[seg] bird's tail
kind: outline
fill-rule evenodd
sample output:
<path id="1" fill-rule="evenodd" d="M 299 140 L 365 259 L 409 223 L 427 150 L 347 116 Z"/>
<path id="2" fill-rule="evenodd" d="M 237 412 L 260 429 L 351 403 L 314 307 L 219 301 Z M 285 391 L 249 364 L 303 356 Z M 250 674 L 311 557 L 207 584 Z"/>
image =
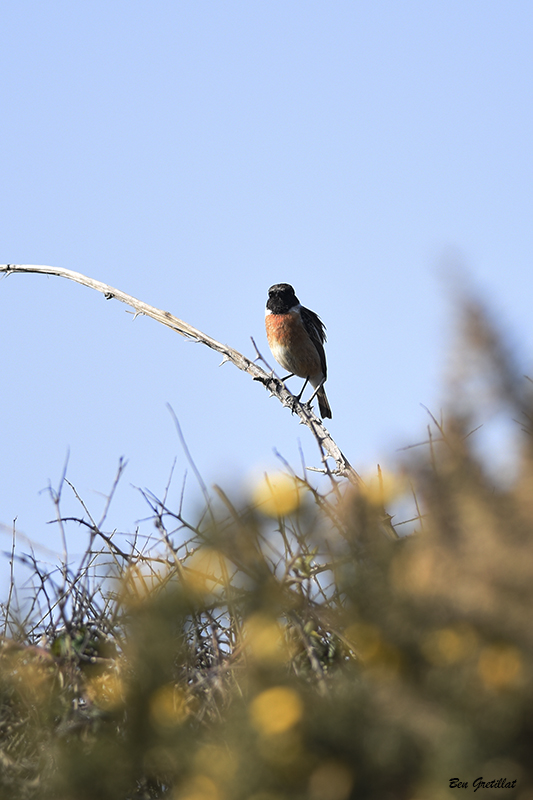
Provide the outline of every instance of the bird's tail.
<path id="1" fill-rule="evenodd" d="M 317 398 L 321 417 L 331 419 L 332 415 L 331 410 L 327 396 L 323 387 L 319 387 L 321 388 L 317 392 Z"/>

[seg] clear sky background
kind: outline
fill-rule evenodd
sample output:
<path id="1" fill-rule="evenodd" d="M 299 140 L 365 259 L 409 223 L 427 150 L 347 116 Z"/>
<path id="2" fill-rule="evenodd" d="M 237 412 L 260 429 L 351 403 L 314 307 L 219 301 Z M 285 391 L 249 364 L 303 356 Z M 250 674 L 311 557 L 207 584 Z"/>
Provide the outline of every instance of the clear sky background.
<path id="1" fill-rule="evenodd" d="M 1 131 L 0 262 L 56 265 L 82 272 L 166 310 L 252 357 L 251 335 L 266 354 L 263 316 L 268 287 L 275 282 L 292 282 L 302 303 L 318 312 L 328 327 L 328 393 L 334 413 L 328 429 L 360 472 L 395 460 L 397 449 L 423 439 L 428 418 L 420 403 L 439 413 L 453 318 L 445 277 L 446 265 L 458 262 L 510 331 L 527 370 L 533 348 L 532 97 L 533 67 L 533 4 L 527 2 L 394 0 L 142 2 L 36 2 L 21 0 L 3 6 L 0 19 Z M 198 468 L 207 484 L 217 481 L 230 493 L 263 470 L 278 468 L 274 447 L 298 470 L 301 444 L 307 464 L 317 464 L 316 447 L 308 432 L 262 388 L 202 345 L 189 343 L 151 319 L 131 317 L 124 306 L 71 282 L 33 275 L 14 275 L 0 282 L 1 417 L 0 549 L 9 550 L 12 519 L 22 534 L 56 551 L 61 548 L 45 486 L 58 484 L 69 452 L 68 477 L 97 516 L 122 455 L 129 461 L 107 527 L 131 532 L 149 511 L 135 486 L 162 494 L 176 458 L 169 503 L 177 506 L 187 463 L 165 404 L 172 404 Z M 70 529 L 70 550 L 82 552 L 87 540 L 86 531 Z M 7 559 L 0 559 L 0 597 L 5 598 Z M 192 477 L 185 492 L 193 508 L 199 493 Z M 65 497 L 65 512 L 79 510 Z"/>

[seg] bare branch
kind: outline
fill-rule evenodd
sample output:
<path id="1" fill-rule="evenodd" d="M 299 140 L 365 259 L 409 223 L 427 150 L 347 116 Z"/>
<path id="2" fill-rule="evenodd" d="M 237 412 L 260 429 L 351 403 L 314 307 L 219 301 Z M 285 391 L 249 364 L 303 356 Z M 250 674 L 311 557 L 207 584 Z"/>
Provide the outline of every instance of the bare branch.
<path id="1" fill-rule="evenodd" d="M 230 361 L 239 369 L 249 374 L 255 380 L 263 384 L 271 395 L 276 396 L 281 403 L 299 416 L 302 423 L 308 427 L 318 444 L 325 473 L 347 478 L 356 484 L 362 483 L 360 477 L 332 438 L 320 419 L 315 414 L 309 406 L 301 403 L 288 391 L 283 382 L 234 349 L 216 340 L 166 311 L 155 308 L 133 297 L 102 282 L 65 268 L 39 265 L 20 265 L 9 264 L 0 266 L 0 273 L 7 275 L 18 273 L 31 273 L 53 275 L 71 280 L 102 293 L 106 299 L 115 299 L 133 308 L 136 313 L 134 318 L 140 314 L 148 316 L 185 337 L 204 344 L 223 355 L 223 363 Z M 327 457 L 335 461 L 335 470 L 330 470 L 326 463 Z"/>

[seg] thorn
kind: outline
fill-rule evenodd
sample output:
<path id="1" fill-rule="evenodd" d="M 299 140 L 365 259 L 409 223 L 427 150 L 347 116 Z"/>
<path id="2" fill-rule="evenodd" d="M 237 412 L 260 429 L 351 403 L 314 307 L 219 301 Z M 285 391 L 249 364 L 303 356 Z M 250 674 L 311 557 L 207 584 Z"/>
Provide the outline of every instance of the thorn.
<path id="1" fill-rule="evenodd" d="M 230 359 L 228 355 L 224 355 L 222 360 L 219 366 L 221 366 L 230 361 Z"/>

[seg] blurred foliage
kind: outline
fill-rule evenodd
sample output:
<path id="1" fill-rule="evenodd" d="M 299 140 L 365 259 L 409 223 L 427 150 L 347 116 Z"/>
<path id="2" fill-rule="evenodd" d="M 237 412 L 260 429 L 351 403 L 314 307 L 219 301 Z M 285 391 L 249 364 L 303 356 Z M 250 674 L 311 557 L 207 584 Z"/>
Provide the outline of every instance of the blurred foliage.
<path id="1" fill-rule="evenodd" d="M 162 500 L 146 494 L 157 533 L 147 541 L 131 540 L 128 549 L 85 512 L 76 522 L 58 516 L 59 525 L 85 525 L 90 545 L 75 573 L 64 563 L 56 572 L 46 571 L 32 556 L 33 596 L 28 608 L 16 603 L 13 588 L 4 607 L 4 635 L 0 649 L 0 797 L 47 800 L 110 800 L 169 797 L 173 800 L 322 800 L 451 798 L 450 778 L 517 780 L 514 797 L 533 798 L 533 624 L 533 508 L 532 407 L 528 381 L 521 377 L 483 311 L 472 303 L 465 309 L 459 359 L 453 373 L 453 398 L 443 424 L 433 418 L 425 444 L 413 449 L 394 475 L 380 476 L 366 488 L 336 481 L 319 493 L 309 478 L 289 473 L 266 478 L 249 497 L 231 501 L 218 486 L 193 524 Z M 475 434 L 480 405 L 523 425 L 507 474 L 498 474 L 479 452 Z M 410 501 L 415 509 L 407 535 L 392 539 L 384 510 Z M 60 513 L 60 491 L 54 499 Z"/>

